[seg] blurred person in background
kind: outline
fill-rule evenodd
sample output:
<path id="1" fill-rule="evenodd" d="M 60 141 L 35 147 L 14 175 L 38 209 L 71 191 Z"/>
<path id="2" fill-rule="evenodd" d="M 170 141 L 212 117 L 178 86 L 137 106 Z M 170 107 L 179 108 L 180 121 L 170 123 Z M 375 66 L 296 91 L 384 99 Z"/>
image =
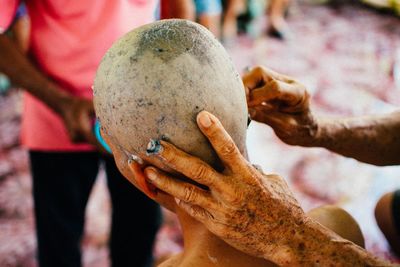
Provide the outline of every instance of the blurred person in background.
<path id="1" fill-rule="evenodd" d="M 208 29 L 213 33 L 215 37 L 220 38 L 221 19 L 222 9 L 222 5 L 221 0 L 194 0 L 196 9 L 197 22 L 199 23 Z"/>
<path id="2" fill-rule="evenodd" d="M 222 5 L 221 0 L 161 0 L 161 18 L 164 19 L 176 18 L 192 20 L 197 22 L 202 25 L 208 29 L 213 33 L 215 37 L 220 38 L 221 19 L 222 9 Z"/>
<path id="3" fill-rule="evenodd" d="M 161 0 L 160 3 L 160 18 L 163 19 L 168 19 L 177 18 L 191 20 L 191 21 L 195 21 L 196 17 L 196 10 L 194 0 Z"/>
<path id="4" fill-rule="evenodd" d="M 10 29 L 6 32 L 10 38 L 15 44 L 18 49 L 23 53 L 26 54 L 29 44 L 30 22 L 29 17 L 27 13 L 26 7 L 24 3 L 21 3 L 18 8 L 11 24 Z M 11 84 L 7 76 L 0 72 L 0 94 L 6 94 L 10 88 Z"/>
<path id="5" fill-rule="evenodd" d="M 16 44 L 20 51 L 24 53 L 24 54 L 27 53 L 29 46 L 30 25 L 30 21 L 29 17 L 27 13 L 26 7 L 24 3 L 21 3 L 18 7 L 15 16 L 11 25 L 9 33 L 10 37 Z"/>
<path id="6" fill-rule="evenodd" d="M 269 20 L 268 33 L 270 36 L 275 37 L 282 40 L 289 37 L 290 35 L 289 27 L 285 19 L 285 14 L 287 13 L 289 5 L 291 0 L 270 0 L 267 10 L 267 15 Z"/>
<path id="7" fill-rule="evenodd" d="M 39 266 L 67 266 L 74 267 L 81 266 L 81 254 L 80 243 L 82 239 L 86 205 L 101 163 L 104 163 L 113 208 L 110 243 L 110 254 L 112 266 L 151 266 L 153 242 L 161 221 L 160 209 L 158 205 L 144 196 L 127 182 L 118 171 L 112 158 L 108 156 L 103 156 L 94 148 L 97 143 L 92 131 L 94 115 L 91 87 L 97 66 L 105 52 L 116 39 L 132 29 L 155 20 L 157 5 L 156 0 L 109 1 L 105 0 L 59 1 L 25 1 L 31 24 L 29 42 L 28 46 L 25 21 L 20 17 L 12 23 L 21 1 L 15 0 L 0 0 L 0 71 L 6 74 L 14 85 L 25 88 L 21 135 L 22 144 L 29 150 L 32 177 Z M 11 27 L 15 30 L 11 38 L 4 33 Z"/>
<path id="8" fill-rule="evenodd" d="M 246 7 L 246 0 L 226 0 L 222 3 L 224 3 L 224 9 L 222 23 L 222 40 L 225 42 L 229 42 L 233 40 L 234 40 L 237 35 L 238 27 L 237 22 L 237 18 L 241 13 L 245 11 Z"/>

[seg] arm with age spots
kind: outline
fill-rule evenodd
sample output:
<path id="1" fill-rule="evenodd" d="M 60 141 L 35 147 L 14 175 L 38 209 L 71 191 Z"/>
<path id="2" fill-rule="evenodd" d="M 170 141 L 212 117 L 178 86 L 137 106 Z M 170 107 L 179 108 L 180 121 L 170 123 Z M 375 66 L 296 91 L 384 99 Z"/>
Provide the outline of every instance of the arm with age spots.
<path id="1" fill-rule="evenodd" d="M 209 188 L 205 190 L 191 184 L 183 182 L 160 170 L 153 167 L 147 167 L 144 172 L 148 180 L 159 189 L 175 197 L 179 207 L 201 222 L 212 232 L 234 247 L 248 254 L 270 260 L 281 266 L 313 266 L 319 264 L 323 266 L 386 266 L 390 264 L 374 257 L 353 243 L 342 238 L 311 219 L 305 214 L 282 178 L 276 175 L 266 175 L 254 168 L 241 154 L 231 138 L 216 117 L 204 111 L 198 115 L 199 128 L 211 143 L 225 167 L 224 172 L 218 172 L 201 160 L 185 153 L 167 142 L 161 141 L 161 149 L 152 154 L 173 170 Z"/>
<path id="2" fill-rule="evenodd" d="M 400 158 L 397 154 L 400 150 L 400 112 L 382 115 L 348 118 L 325 118 L 314 115 L 310 108 L 310 98 L 304 86 L 289 77 L 285 76 L 263 67 L 256 67 L 242 77 L 245 86 L 250 116 L 255 120 L 270 125 L 281 140 L 288 144 L 309 147 L 323 147 L 342 155 L 356 159 L 360 161 L 376 165 L 395 165 L 400 164 Z"/>

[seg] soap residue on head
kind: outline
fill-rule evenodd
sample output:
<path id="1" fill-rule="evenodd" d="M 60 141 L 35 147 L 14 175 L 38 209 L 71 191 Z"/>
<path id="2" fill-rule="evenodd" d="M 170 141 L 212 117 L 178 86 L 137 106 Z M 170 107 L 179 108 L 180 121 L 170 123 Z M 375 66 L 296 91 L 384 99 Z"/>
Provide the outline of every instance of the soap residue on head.
<path id="1" fill-rule="evenodd" d="M 217 264 L 218 263 L 218 259 L 217 258 L 210 255 L 208 251 L 207 254 L 207 255 L 209 259 L 213 264 Z"/>

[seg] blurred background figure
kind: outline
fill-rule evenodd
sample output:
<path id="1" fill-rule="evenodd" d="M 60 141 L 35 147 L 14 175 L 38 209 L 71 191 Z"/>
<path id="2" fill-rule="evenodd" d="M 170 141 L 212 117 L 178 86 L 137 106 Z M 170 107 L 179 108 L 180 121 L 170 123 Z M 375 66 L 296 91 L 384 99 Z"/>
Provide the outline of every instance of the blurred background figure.
<path id="1" fill-rule="evenodd" d="M 222 5 L 221 0 L 161 0 L 161 18 L 164 19 L 173 18 L 188 19 L 199 23 L 208 29 L 218 38 L 220 38 L 221 25 Z"/>
<path id="2" fill-rule="evenodd" d="M 237 35 L 238 27 L 237 20 L 238 16 L 246 10 L 246 0 L 226 0 L 222 3 L 224 3 L 224 9 L 222 27 L 222 40 L 225 42 L 229 42 L 233 40 L 234 40 Z"/>
<path id="3" fill-rule="evenodd" d="M 28 50 L 29 46 L 30 30 L 30 21 L 29 17 L 27 13 L 26 7 L 24 3 L 21 3 L 18 8 L 9 33 L 10 36 L 22 53 L 23 51 L 24 55 Z"/>
<path id="4" fill-rule="evenodd" d="M 21 3 L 17 10 L 8 34 L 10 38 L 14 42 L 16 46 L 23 54 L 27 53 L 29 45 L 30 29 L 30 20 L 24 3 Z M 10 89 L 11 85 L 10 81 L 9 81 L 8 77 L 0 72 L 0 94 L 4 94 Z"/>
<path id="5" fill-rule="evenodd" d="M 220 38 L 221 19 L 222 9 L 222 5 L 221 0 L 194 0 L 196 11 L 197 22 L 209 29 L 217 38 Z"/>
<path id="6" fill-rule="evenodd" d="M 193 0 L 161 0 L 160 3 L 160 18 L 163 19 L 177 18 L 190 20 L 195 21 L 196 17 L 195 5 Z"/>
<path id="7" fill-rule="evenodd" d="M 268 34 L 273 37 L 280 39 L 284 39 L 289 37 L 289 27 L 285 19 L 285 14 L 287 14 L 288 8 L 291 0 L 270 0 L 269 5 L 267 9 L 268 20 L 269 18 Z"/>

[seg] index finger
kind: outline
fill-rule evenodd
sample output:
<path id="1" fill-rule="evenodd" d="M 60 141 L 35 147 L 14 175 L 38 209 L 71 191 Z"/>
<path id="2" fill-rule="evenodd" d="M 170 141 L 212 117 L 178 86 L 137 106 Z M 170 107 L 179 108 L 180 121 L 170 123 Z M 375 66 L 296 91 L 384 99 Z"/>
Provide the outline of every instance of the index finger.
<path id="1" fill-rule="evenodd" d="M 273 80 L 276 80 L 289 83 L 291 83 L 294 81 L 290 77 L 280 74 L 272 70 L 262 66 L 256 66 L 248 72 L 243 75 L 242 78 L 243 83 L 246 88 L 250 93 L 250 91 L 261 87 Z"/>
<path id="2" fill-rule="evenodd" d="M 263 86 L 253 90 L 249 92 L 249 96 L 248 105 L 249 107 L 253 107 L 259 105 L 264 102 L 270 102 L 268 101 L 278 100 L 288 105 L 288 106 L 292 106 L 296 104 L 300 101 L 298 100 L 303 98 L 304 93 L 300 91 L 297 85 L 288 84 L 277 80 L 272 80 Z"/>
<path id="3" fill-rule="evenodd" d="M 147 151 L 147 156 L 156 156 L 161 159 L 166 166 L 170 169 L 174 170 L 182 174 L 186 177 L 198 183 L 214 189 L 218 191 L 224 189 L 223 177 L 209 165 L 200 159 L 189 154 L 177 148 L 173 145 L 167 142 L 163 141 L 159 141 L 151 140 L 148 146 Z"/>
<path id="4" fill-rule="evenodd" d="M 223 127 L 221 123 L 215 116 L 210 113 L 206 111 L 203 111 L 198 114 L 197 118 L 197 122 L 200 128 L 200 129 L 210 142 L 220 159 L 224 164 L 224 165 L 232 170 L 239 169 L 242 167 L 245 160 L 238 148 L 230 136 Z"/>

